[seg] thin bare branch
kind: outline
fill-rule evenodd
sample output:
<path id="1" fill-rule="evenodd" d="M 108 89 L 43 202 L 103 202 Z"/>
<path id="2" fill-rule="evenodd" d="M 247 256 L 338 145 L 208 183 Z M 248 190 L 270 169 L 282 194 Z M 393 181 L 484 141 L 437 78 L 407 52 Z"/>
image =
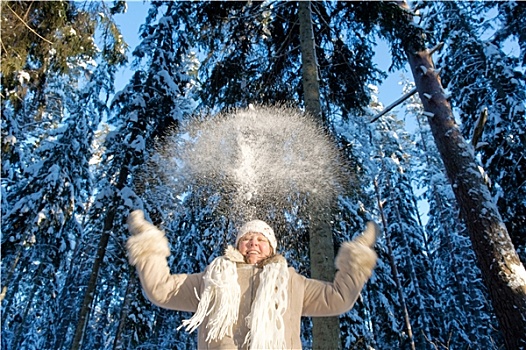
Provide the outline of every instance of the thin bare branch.
<path id="1" fill-rule="evenodd" d="M 413 95 L 417 92 L 417 88 L 413 88 L 413 89 L 394 102 L 388 106 L 381 112 L 376 115 L 370 122 L 371 123 L 372 123 L 376 121 L 381 117 L 403 102 Z"/>
<path id="2" fill-rule="evenodd" d="M 43 37 L 39 34 L 26 23 L 11 7 L 7 4 L 6 5 L 17 18 L 32 32 L 40 38 L 46 42 L 52 45 L 55 44 Z"/>
<path id="3" fill-rule="evenodd" d="M 381 112 L 374 116 L 370 123 L 372 123 L 376 121 L 381 117 L 406 100 L 417 92 L 417 91 L 416 87 L 410 91 L 394 102 L 388 106 Z M 429 50 L 429 51 L 431 55 L 442 48 L 444 44 L 442 41 L 435 46 Z"/>

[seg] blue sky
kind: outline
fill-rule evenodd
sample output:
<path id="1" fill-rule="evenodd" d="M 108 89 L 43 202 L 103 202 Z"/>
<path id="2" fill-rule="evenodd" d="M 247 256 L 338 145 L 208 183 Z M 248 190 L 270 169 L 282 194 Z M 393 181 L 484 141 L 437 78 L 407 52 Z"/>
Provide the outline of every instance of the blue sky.
<path id="1" fill-rule="evenodd" d="M 119 14 L 115 16 L 115 18 L 119 26 L 125 41 L 129 46 L 128 56 L 131 57 L 131 53 L 133 50 L 140 42 L 139 35 L 139 28 L 141 24 L 143 24 L 147 14 L 148 9 L 150 5 L 149 2 L 139 1 L 127 1 L 127 12 L 124 14 Z M 132 71 L 128 68 L 131 64 L 131 59 L 127 66 L 119 71 L 116 76 L 116 90 L 119 91 L 126 85 L 131 77 Z"/>

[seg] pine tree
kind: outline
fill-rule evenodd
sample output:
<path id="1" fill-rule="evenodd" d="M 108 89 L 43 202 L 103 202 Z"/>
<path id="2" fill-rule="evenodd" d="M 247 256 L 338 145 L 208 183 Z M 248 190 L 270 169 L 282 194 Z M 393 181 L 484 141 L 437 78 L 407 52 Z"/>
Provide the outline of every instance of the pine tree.
<path id="1" fill-rule="evenodd" d="M 526 234 L 523 223 L 526 217 L 526 208 L 522 199 L 526 195 L 525 178 L 526 161 L 523 156 L 526 151 L 526 145 L 524 137 L 525 123 L 526 77 L 521 71 L 521 58 L 504 53 L 506 40 L 520 39 L 524 21 L 519 20 L 525 16 L 524 5 L 519 2 L 515 6 L 511 3 L 488 2 L 483 4 L 471 3 L 458 4 L 450 3 L 437 4 L 430 8 L 429 15 L 425 17 L 427 26 L 435 28 L 436 40 L 445 42 L 445 50 L 437 62 L 438 66 L 443 67 L 441 77 L 451 96 L 451 100 L 458 111 L 463 136 L 467 139 L 472 139 L 480 114 L 487 110 L 487 121 L 483 128 L 482 138 L 474 146 L 483 168 L 490 180 L 491 192 L 515 246 L 524 261 L 525 241 Z M 490 34 L 488 39 L 481 38 Z"/>
<path id="2" fill-rule="evenodd" d="M 79 218 L 85 214 L 85 204 L 92 190 L 91 174 L 89 167 L 94 132 L 106 109 L 103 97 L 111 92 L 113 67 L 126 60 L 121 53 L 124 43 L 120 41 L 112 20 L 99 21 L 98 14 L 112 11 L 100 3 L 82 9 L 69 2 L 49 4 L 33 3 L 3 3 L 2 7 L 16 22 L 7 24 L 15 27 L 23 23 L 30 34 L 21 29 L 21 37 L 36 35 L 45 41 L 53 40 L 61 43 L 53 46 L 57 51 L 45 48 L 46 44 L 30 48 L 24 44 L 26 39 L 13 43 L 6 55 L 24 52 L 22 61 L 15 67 L 8 65 L 2 68 L 2 87 L 11 90 L 11 99 L 2 101 L 2 116 L 4 125 L 22 125 L 30 118 L 35 118 L 23 137 L 15 137 L 22 129 L 3 129 L 13 141 L 2 164 L 11 170 L 2 174 L 2 188 L 7 198 L 7 205 L 3 210 L 2 230 L 11 234 L 2 238 L 4 276 L 3 285 L 2 324 L 6 336 L 2 337 L 2 346 L 29 347 L 54 341 L 62 329 L 59 322 L 70 305 L 65 305 L 60 297 L 65 287 L 66 275 L 82 233 Z M 102 42 L 105 54 L 98 55 L 90 35 L 95 28 L 111 32 Z M 22 81 L 8 80 L 15 72 L 10 69 L 18 69 L 20 74 L 28 70 L 29 79 L 35 79 L 27 85 Z M 46 18 L 56 15 L 55 11 L 62 11 L 62 18 Z M 47 63 L 49 53 L 57 59 Z M 89 80 L 84 77 L 96 75 L 97 79 Z M 82 31 L 82 35 L 76 36 L 76 31 Z M 98 61 L 98 67 L 90 61 Z M 107 60 L 110 54 L 114 60 Z M 7 41 L 13 38 L 7 35 Z"/>
<path id="3" fill-rule="evenodd" d="M 487 301 L 489 297 L 485 287 L 481 281 L 481 272 L 476 266 L 476 259 L 464 223 L 458 219 L 458 206 L 452 190 L 447 181 L 444 167 L 433 140 L 420 100 L 415 96 L 405 104 L 406 114 L 412 115 L 418 123 L 413 141 L 417 148 L 414 153 L 419 162 L 415 166 L 416 187 L 424 191 L 420 200 L 425 200 L 429 207 L 425 228 L 430 264 L 430 273 L 440 288 L 435 288 L 432 298 L 439 311 L 434 313 L 435 319 L 430 341 L 437 346 L 451 347 L 455 344 L 471 344 L 471 346 L 483 346 L 489 349 L 501 342 L 499 334 L 494 330 L 497 326 L 475 326 L 497 324 L 491 305 Z"/>
<path id="4" fill-rule="evenodd" d="M 129 211 L 142 207 L 153 220 L 154 224 L 159 224 L 160 213 L 150 210 L 136 193 L 135 184 L 140 185 L 140 170 L 148 160 L 155 147 L 171 128 L 176 128 L 191 110 L 192 102 L 186 93 L 193 87 L 187 73 L 193 68 L 188 62 L 190 55 L 184 48 L 174 53 L 172 38 L 174 32 L 184 33 L 174 22 L 161 19 L 156 21 L 154 10 L 143 29 L 144 40 L 134 52 L 138 60 L 145 60 L 145 70 L 136 71 L 129 84 L 121 91 L 117 93 L 112 103 L 112 117 L 107 120 L 115 129 L 106 137 L 98 178 L 97 195 L 89 213 L 89 224 L 86 229 L 86 235 L 96 246 L 83 262 L 88 272 L 80 282 L 87 287 L 81 293 L 82 304 L 79 310 L 75 333 L 71 346 L 72 350 L 85 346 L 101 347 L 120 328 L 120 343 L 113 341 L 114 348 L 123 347 L 127 344 L 134 346 L 154 327 L 155 316 L 151 311 L 151 306 L 141 297 L 136 297 L 141 290 L 137 287 L 131 296 L 117 277 L 136 272 L 129 268 L 126 259 L 124 244 L 128 236 L 124 223 Z M 118 323 L 108 323 L 109 329 L 103 332 L 105 323 L 111 318 L 126 317 L 131 311 L 122 309 L 134 304 L 145 310 L 145 314 L 132 313 L 134 322 L 122 320 Z M 125 305 L 120 301 L 121 297 L 126 300 Z M 178 4 L 171 3 L 168 8 Z"/>
<path id="5" fill-rule="evenodd" d="M 320 126 L 324 124 L 323 116 L 321 107 L 318 66 L 316 54 L 312 19 L 311 2 L 307 1 L 298 3 L 298 14 L 303 86 L 305 111 L 315 117 Z M 311 277 L 322 280 L 330 281 L 335 272 L 332 266 L 335 257 L 332 229 L 330 222 L 332 202 L 327 208 L 318 206 L 313 207 L 310 214 L 309 247 L 311 267 Z M 339 320 L 335 317 L 330 318 L 316 318 L 312 320 L 313 326 L 313 349 L 338 349 L 340 344 L 339 337 Z"/>
<path id="6" fill-rule="evenodd" d="M 386 233 L 391 243 L 397 270 L 400 279 L 411 327 L 407 327 L 412 333 L 408 333 L 408 342 L 412 344 L 412 348 L 425 348 L 431 336 L 430 329 L 434 327 L 431 315 L 434 311 L 432 295 L 436 287 L 432 275 L 428 274 L 429 268 L 428 252 L 426 248 L 424 232 L 418 220 L 418 211 L 415 205 L 416 201 L 412 187 L 412 157 L 406 150 L 412 147 L 408 134 L 404 130 L 402 122 L 388 117 L 384 117 L 376 122 L 379 135 L 374 142 L 378 144 L 380 161 L 379 167 L 378 184 L 381 200 L 385 202 L 382 206 L 383 216 L 386 226 Z"/>
<path id="7" fill-rule="evenodd" d="M 342 337 L 342 348 L 362 349 L 377 348 L 400 347 L 403 336 L 404 323 L 409 321 L 397 316 L 401 310 L 407 310 L 390 240 L 384 233 L 379 239 L 376 247 L 379 257 L 378 264 L 370 280 L 365 287 L 360 299 L 350 312 L 340 317 Z M 382 200 L 377 200 L 378 190 L 376 178 L 380 173 L 378 169 L 377 152 L 375 144 L 369 135 L 376 135 L 375 126 L 368 122 L 372 115 L 377 113 L 382 107 L 377 98 L 377 91 L 375 87 L 369 86 L 372 99 L 369 110 L 361 117 L 344 116 L 344 122 L 335 125 L 334 129 L 343 145 L 344 152 L 349 154 L 348 160 L 356 177 L 354 181 L 352 195 L 339 198 L 339 213 L 335 220 L 339 225 L 337 237 L 344 241 L 352 238 L 351 228 L 357 229 L 364 224 L 365 217 L 374 214 L 376 220 L 386 226 L 382 216 Z"/>
<path id="8" fill-rule="evenodd" d="M 459 205 L 461 214 L 465 222 L 487 286 L 491 296 L 493 305 L 501 326 L 506 346 L 510 349 L 520 347 L 525 340 L 523 331 L 526 308 L 526 288 L 521 277 L 524 273 L 524 267 L 520 261 L 498 211 L 491 201 L 490 193 L 478 169 L 473 155 L 454 121 L 451 106 L 448 101 L 428 50 L 424 49 L 423 40 L 419 43 L 408 41 L 422 36 L 414 36 L 415 27 L 408 21 L 405 25 L 401 20 L 399 35 L 409 40 L 405 43 L 406 52 L 413 76 L 438 148 Z M 495 261 L 499 262 L 495 268 Z"/>

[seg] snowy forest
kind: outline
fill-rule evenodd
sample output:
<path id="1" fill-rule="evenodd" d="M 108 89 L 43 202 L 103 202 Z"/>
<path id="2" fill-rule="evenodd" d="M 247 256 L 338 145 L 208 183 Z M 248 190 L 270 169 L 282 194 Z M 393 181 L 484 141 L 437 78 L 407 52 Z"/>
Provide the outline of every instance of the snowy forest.
<path id="1" fill-rule="evenodd" d="M 360 233 L 369 219 L 379 223 L 382 233 L 374 247 L 380 260 L 353 309 L 342 316 L 325 319 L 302 318 L 302 341 L 304 349 L 526 349 L 526 2 L 516 1 L 313 1 L 150 1 L 140 29 L 140 44 L 129 48 L 115 19 L 128 10 L 126 1 L 1 1 L 1 349 L 196 349 L 196 334 L 176 329 L 189 314 L 158 308 L 144 297 L 135 269 L 128 264 L 125 245 L 129 235 L 125 221 L 132 210 L 142 208 L 150 221 L 165 231 L 171 245 L 170 268 L 173 273 L 200 272 L 233 241 L 238 221 L 254 215 L 272 224 L 279 241 L 278 250 L 300 274 L 330 280 L 334 273 L 334 255 L 340 244 Z M 221 172 L 230 161 L 221 147 L 243 124 L 228 116 L 253 109 L 262 109 L 253 125 L 267 130 L 254 136 L 274 142 L 279 157 L 260 165 L 262 174 L 279 188 L 245 199 L 255 211 L 245 211 L 234 199 L 240 188 Z M 379 88 L 388 75 L 399 70 L 406 72 L 400 80 L 405 93 L 396 100 L 380 103 Z M 287 159 L 316 151 L 321 164 L 306 163 L 305 178 L 299 170 L 292 182 L 312 185 L 288 187 Z M 320 150 L 315 137 L 288 123 L 288 112 L 311 117 L 321 138 L 330 140 L 331 146 Z M 182 161 L 199 167 L 211 166 L 214 176 L 187 177 L 176 169 Z M 380 41 L 389 49 L 390 68 L 384 72 L 373 60 Z M 204 136 L 194 153 L 179 153 L 191 130 Z M 134 74 L 117 92 L 116 73 L 125 66 Z M 326 265 L 310 264 L 317 253 L 329 258 Z M 225 120 L 230 122 L 221 133 L 207 134 Z"/>

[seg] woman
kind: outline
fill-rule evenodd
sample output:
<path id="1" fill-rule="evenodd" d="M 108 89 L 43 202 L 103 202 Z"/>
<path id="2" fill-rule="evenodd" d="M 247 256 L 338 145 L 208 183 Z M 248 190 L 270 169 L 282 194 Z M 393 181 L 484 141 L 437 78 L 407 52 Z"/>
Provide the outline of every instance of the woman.
<path id="1" fill-rule="evenodd" d="M 273 229 L 261 220 L 250 221 L 241 227 L 236 238 L 235 248 L 230 246 L 226 250 L 224 255 L 215 259 L 202 273 L 190 274 L 171 274 L 166 261 L 170 253 L 168 241 L 163 232 L 145 220 L 142 211 L 138 210 L 131 213 L 128 219 L 128 228 L 132 235 L 127 243 L 130 264 L 136 266 L 143 289 L 150 300 L 159 307 L 195 313 L 178 328 L 184 327 L 189 333 L 198 328 L 198 349 L 301 349 L 300 330 L 300 320 L 302 316 L 337 316 L 351 309 L 365 283 L 371 275 L 377 258 L 373 248 L 378 232 L 377 224 L 369 223 L 363 235 L 350 242 L 343 242 L 335 261 L 337 269 L 333 283 L 306 278 L 288 266 L 284 257 L 276 253 L 277 243 Z"/>

